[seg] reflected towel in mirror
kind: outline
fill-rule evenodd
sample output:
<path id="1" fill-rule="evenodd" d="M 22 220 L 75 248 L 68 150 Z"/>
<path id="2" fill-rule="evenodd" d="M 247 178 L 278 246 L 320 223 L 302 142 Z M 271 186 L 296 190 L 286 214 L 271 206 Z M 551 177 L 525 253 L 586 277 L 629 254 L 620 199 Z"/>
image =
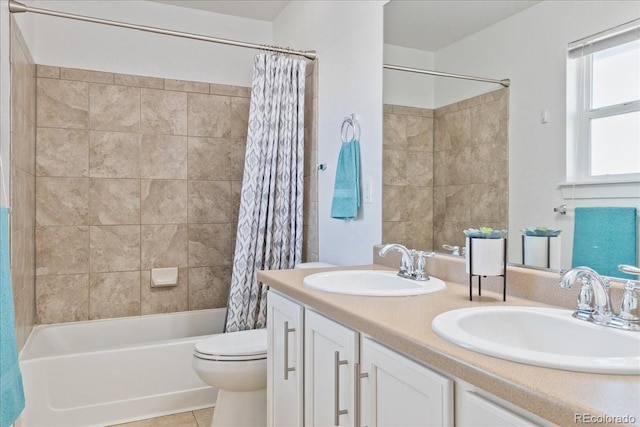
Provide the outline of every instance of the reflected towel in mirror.
<path id="1" fill-rule="evenodd" d="M 635 207 L 586 207 L 575 209 L 574 240 L 573 248 L 572 267 L 583 266 L 588 266 L 602 275 L 620 277 L 617 266 L 621 264 L 637 265 L 637 242 L 638 238 L 637 225 L 637 211 Z"/>

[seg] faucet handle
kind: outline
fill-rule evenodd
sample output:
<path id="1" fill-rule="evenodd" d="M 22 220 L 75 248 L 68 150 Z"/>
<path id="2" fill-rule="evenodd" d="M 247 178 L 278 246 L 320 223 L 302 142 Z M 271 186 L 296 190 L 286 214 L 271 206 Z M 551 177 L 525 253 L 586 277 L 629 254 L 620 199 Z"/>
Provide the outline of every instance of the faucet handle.
<path id="1" fill-rule="evenodd" d="M 640 283 L 629 280 L 625 283 L 624 288 L 625 291 L 622 297 L 619 318 L 630 321 L 640 321 L 640 313 L 638 301 L 638 296 L 636 291 L 640 291 Z"/>
<path id="2" fill-rule="evenodd" d="M 640 282 L 635 281 L 631 280 L 627 280 L 624 286 L 625 291 L 640 291 Z"/>
<path id="3" fill-rule="evenodd" d="M 425 270 L 425 264 L 426 266 L 425 258 L 432 258 L 435 256 L 435 252 L 431 251 L 414 251 L 417 258 L 414 273 L 414 280 L 425 281 L 430 279 Z"/>
<path id="4" fill-rule="evenodd" d="M 431 258 L 435 257 L 435 252 L 431 251 L 425 251 L 415 250 L 416 255 L 425 258 Z"/>
<path id="5" fill-rule="evenodd" d="M 577 302 L 578 304 L 577 310 L 580 311 L 591 312 L 594 310 L 593 303 L 593 299 L 594 295 L 593 290 L 591 283 L 591 279 L 583 276 L 582 281 L 582 286 L 579 293 Z"/>

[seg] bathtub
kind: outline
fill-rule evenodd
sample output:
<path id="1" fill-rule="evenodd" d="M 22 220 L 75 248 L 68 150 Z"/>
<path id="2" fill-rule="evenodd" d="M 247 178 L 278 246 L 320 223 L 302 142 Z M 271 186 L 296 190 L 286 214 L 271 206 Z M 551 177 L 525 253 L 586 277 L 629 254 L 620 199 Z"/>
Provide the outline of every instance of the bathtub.
<path id="1" fill-rule="evenodd" d="M 27 405 L 16 426 L 21 427 L 50 427 L 103 426 L 209 407 L 215 403 L 217 390 L 204 384 L 191 368 L 194 346 L 197 341 L 223 331 L 225 308 L 177 313 L 38 326 L 34 328 L 20 356 L 20 361 Z"/>

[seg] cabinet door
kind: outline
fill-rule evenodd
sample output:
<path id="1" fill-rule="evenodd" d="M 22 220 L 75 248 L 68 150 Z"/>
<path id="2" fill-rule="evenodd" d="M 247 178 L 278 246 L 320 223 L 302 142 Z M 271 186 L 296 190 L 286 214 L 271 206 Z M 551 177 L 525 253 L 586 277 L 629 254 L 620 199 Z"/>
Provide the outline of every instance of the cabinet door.
<path id="1" fill-rule="evenodd" d="M 353 384 L 354 363 L 358 360 L 358 333 L 334 321 L 307 309 L 305 313 L 305 423 L 306 427 L 347 426 L 353 426 L 353 419 L 356 402 L 354 397 Z"/>
<path id="2" fill-rule="evenodd" d="M 467 426 L 471 427 L 529 427 L 547 425 L 546 422 L 534 423 L 506 408 L 498 404 L 493 402 L 472 390 L 466 389 L 462 386 L 456 388 L 456 425 L 463 427 Z"/>
<path id="3" fill-rule="evenodd" d="M 303 364 L 303 307 L 273 291 L 269 291 L 267 302 L 268 311 L 267 320 L 268 342 L 267 355 L 268 359 L 267 380 L 267 407 L 268 425 L 274 427 L 298 427 L 303 425 L 303 377 L 304 373 Z"/>
<path id="4" fill-rule="evenodd" d="M 395 427 L 414 426 L 418 427 L 435 426 L 452 426 L 454 413 L 453 404 L 453 381 L 383 346 L 368 338 L 363 338 L 361 348 L 361 375 L 368 374 L 361 380 L 361 425 L 371 427 Z"/>

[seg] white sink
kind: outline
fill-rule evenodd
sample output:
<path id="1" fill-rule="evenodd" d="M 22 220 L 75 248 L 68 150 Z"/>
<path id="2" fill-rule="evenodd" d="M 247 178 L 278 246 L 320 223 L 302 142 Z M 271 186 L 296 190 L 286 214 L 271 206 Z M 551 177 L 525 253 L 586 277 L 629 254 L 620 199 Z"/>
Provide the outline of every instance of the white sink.
<path id="1" fill-rule="evenodd" d="M 492 306 L 460 309 L 449 311 L 439 315 L 432 321 L 432 328 L 440 336 L 455 344 L 477 352 L 500 358 L 532 365 L 582 372 L 613 374 L 640 375 L 640 333 L 613 329 L 573 318 L 570 310 L 529 307 L 500 307 Z"/>
<path id="2" fill-rule="evenodd" d="M 443 290 L 446 286 L 442 280 L 432 277 L 427 281 L 416 281 L 399 277 L 396 272 L 379 270 L 350 270 L 346 271 L 332 271 L 313 274 L 304 278 L 303 285 L 310 288 L 328 292 L 353 295 L 372 296 L 405 296 L 431 293 Z"/>

